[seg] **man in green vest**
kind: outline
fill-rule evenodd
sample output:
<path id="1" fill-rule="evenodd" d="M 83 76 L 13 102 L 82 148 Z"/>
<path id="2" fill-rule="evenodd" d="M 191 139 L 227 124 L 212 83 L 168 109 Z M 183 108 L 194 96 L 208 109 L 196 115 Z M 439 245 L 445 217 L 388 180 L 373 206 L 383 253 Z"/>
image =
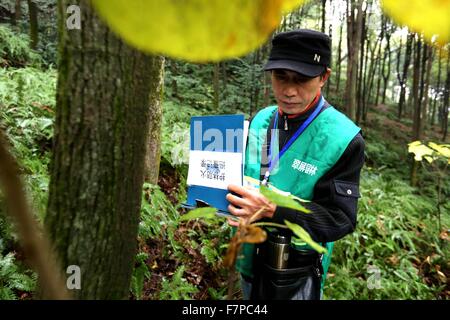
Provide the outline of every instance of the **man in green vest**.
<path id="1" fill-rule="evenodd" d="M 260 194 L 257 188 L 252 188 L 230 185 L 228 197 L 230 213 L 242 219 L 247 219 L 261 208 L 265 208 L 261 215 L 262 220 L 284 224 L 284 219 L 297 224 L 308 232 L 315 241 L 320 243 L 328 249 L 328 255 L 319 254 L 290 233 L 280 228 L 268 228 L 268 240 L 260 245 L 245 244 L 236 264 L 236 269 L 240 272 L 244 299 L 288 299 L 299 300 L 320 299 L 334 242 L 355 230 L 360 173 L 364 160 L 364 141 L 359 128 L 349 119 L 326 101 L 321 91 L 330 75 L 331 41 L 327 35 L 316 31 L 303 29 L 276 34 L 272 42 L 272 49 L 265 70 L 271 72 L 273 93 L 278 105 L 262 109 L 251 119 L 246 152 L 244 174 L 255 181 L 310 201 L 303 204 L 310 213 L 277 206 Z M 238 222 L 228 219 L 231 226 L 237 226 Z"/>

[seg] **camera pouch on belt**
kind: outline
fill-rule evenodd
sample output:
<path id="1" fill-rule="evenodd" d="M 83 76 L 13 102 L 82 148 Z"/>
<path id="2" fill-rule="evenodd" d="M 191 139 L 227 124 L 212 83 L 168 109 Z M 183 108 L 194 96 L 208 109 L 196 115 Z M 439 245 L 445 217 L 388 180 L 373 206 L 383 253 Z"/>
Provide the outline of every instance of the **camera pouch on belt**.
<path id="1" fill-rule="evenodd" d="M 314 252 L 303 254 L 291 247 L 289 254 L 289 263 L 287 267 L 283 269 L 274 268 L 267 263 L 267 244 L 265 243 L 259 246 L 256 254 L 254 268 L 254 277 L 253 281 L 251 299 L 258 300 L 320 300 L 321 274 L 321 264 L 318 253 Z"/>

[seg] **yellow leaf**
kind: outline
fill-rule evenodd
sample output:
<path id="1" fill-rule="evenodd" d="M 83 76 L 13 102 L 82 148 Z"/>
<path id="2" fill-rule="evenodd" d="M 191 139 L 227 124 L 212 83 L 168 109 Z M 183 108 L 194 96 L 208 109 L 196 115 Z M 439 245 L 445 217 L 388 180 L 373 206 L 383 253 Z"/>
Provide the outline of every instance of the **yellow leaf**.
<path id="1" fill-rule="evenodd" d="M 437 42 L 441 44 L 447 43 L 450 39 L 450 0 L 381 0 L 381 4 L 384 11 L 396 22 L 401 25 L 405 25 L 414 32 L 422 33 L 430 42 L 434 36 L 437 36 Z"/>
<path id="2" fill-rule="evenodd" d="M 283 1 L 282 2 L 282 10 L 283 14 L 289 13 L 299 7 L 303 2 L 303 1 L 291 0 L 285 0 Z M 305 1 L 304 2 L 308 2 L 306 1 Z"/>
<path id="3" fill-rule="evenodd" d="M 433 142 L 429 142 L 428 144 L 431 148 L 435 150 L 441 155 L 447 158 L 450 158 L 450 145 L 440 145 Z"/>
<path id="4" fill-rule="evenodd" d="M 205 0 L 162 1 L 158 0 L 93 0 L 92 2 L 101 17 L 106 21 L 110 28 L 122 37 L 129 44 L 145 52 L 161 54 L 194 62 L 218 61 L 243 55 L 250 52 L 263 44 L 280 23 L 283 10 L 294 8 L 302 4 L 305 0 L 229 0 L 225 1 Z"/>
<path id="5" fill-rule="evenodd" d="M 424 155 L 424 159 L 428 161 L 428 163 L 432 163 L 434 160 L 434 158 L 426 155 L 425 157 Z"/>
<path id="6" fill-rule="evenodd" d="M 417 161 L 422 161 L 423 156 L 430 156 L 433 154 L 433 150 L 431 149 L 427 146 L 423 144 L 419 141 L 416 141 L 409 144 L 408 145 L 408 152 L 410 153 L 414 153 L 414 159 Z M 430 163 L 429 159 L 427 159 Z"/>

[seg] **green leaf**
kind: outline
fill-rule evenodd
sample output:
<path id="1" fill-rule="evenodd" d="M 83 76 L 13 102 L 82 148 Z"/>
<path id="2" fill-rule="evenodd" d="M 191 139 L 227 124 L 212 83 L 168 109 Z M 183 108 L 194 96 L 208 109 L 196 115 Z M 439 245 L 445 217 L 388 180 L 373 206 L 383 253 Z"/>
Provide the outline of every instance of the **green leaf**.
<path id="1" fill-rule="evenodd" d="M 203 208 L 198 208 L 191 211 L 185 215 L 181 216 L 179 220 L 182 221 L 196 219 L 198 218 L 213 219 L 218 217 L 216 215 L 217 209 L 210 207 L 205 207 Z"/>
<path id="2" fill-rule="evenodd" d="M 294 232 L 294 234 L 315 250 L 320 253 L 328 253 L 326 248 L 325 248 L 321 246 L 313 240 L 312 239 L 308 233 L 300 226 L 296 224 L 290 222 L 286 220 L 284 220 L 285 224 Z"/>
<path id="3" fill-rule="evenodd" d="M 301 205 L 296 201 L 296 197 L 295 197 L 291 195 L 285 196 L 287 195 L 282 195 L 276 192 L 271 190 L 265 186 L 261 185 L 260 190 L 261 194 L 263 195 L 269 200 L 279 206 L 301 211 L 305 213 L 309 213 L 310 211 Z"/>

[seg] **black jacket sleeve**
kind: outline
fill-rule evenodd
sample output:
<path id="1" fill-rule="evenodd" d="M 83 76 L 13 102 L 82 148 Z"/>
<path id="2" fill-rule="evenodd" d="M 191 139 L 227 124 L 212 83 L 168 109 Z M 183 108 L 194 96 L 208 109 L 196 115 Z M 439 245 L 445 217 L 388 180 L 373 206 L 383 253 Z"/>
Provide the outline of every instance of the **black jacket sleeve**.
<path id="1" fill-rule="evenodd" d="M 312 239 L 318 242 L 328 242 L 335 241 L 350 233 L 355 229 L 357 221 L 357 201 L 360 196 L 359 191 L 359 182 L 361 169 L 364 163 L 364 148 L 365 144 L 361 133 L 358 133 L 350 143 L 336 164 L 323 176 L 319 179 L 314 188 L 314 193 L 312 201 L 303 205 L 312 212 L 306 213 L 291 209 L 282 207 L 277 207 L 272 220 L 278 223 L 284 224 L 284 220 L 299 224 L 311 235 Z"/>

